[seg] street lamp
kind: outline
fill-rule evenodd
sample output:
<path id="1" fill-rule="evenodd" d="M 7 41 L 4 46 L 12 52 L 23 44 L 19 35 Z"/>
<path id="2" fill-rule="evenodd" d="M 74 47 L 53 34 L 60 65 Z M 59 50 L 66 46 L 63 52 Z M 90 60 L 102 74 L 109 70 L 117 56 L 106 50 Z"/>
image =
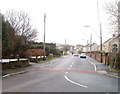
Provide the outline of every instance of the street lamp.
<path id="1" fill-rule="evenodd" d="M 90 33 L 90 56 L 91 58 L 92 46 L 91 48 L 92 44 L 92 33 Z M 92 27 L 90 25 L 86 25 L 83 27 L 88 27 L 86 28 Z"/>
<path id="2" fill-rule="evenodd" d="M 100 39 L 100 61 L 102 64 L 102 33 L 101 26 L 101 22 L 99 20 L 99 26 L 100 32 L 100 36 L 98 36 Z M 92 35 L 91 33 L 90 46 L 90 52 L 92 49 L 91 50 L 92 41 Z M 83 26 L 88 28 L 89 27 L 93 28 L 91 27 L 93 26 L 88 25 Z M 99 8 L 98 10 L 98 20 L 99 18 Z M 91 55 L 91 54 L 90 53 L 90 55 Z"/>

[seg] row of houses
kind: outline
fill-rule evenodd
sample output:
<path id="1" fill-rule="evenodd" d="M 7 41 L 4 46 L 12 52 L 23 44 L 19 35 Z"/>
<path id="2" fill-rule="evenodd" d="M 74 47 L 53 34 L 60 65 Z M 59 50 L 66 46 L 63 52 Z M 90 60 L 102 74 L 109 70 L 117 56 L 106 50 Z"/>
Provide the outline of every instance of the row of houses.
<path id="1" fill-rule="evenodd" d="M 119 46 L 119 42 L 120 38 L 117 34 L 113 34 L 113 36 L 114 37 L 110 38 L 102 44 L 102 52 L 108 53 L 109 52 L 118 52 Z M 91 52 L 98 51 L 100 52 L 101 50 L 101 46 L 96 43 L 91 43 L 93 44 L 88 44 L 85 46 L 80 45 L 76 45 L 76 48 L 80 50 L 82 52 L 90 52 L 93 51 Z"/>
<path id="2" fill-rule="evenodd" d="M 75 45 L 77 46 L 69 45 L 61 44 L 57 45 L 58 49 L 60 49 L 64 52 L 81 53 L 79 52 L 93 52 L 97 51 L 100 52 L 101 51 L 100 46 L 101 48 L 101 45 L 99 45 L 96 43 L 91 43 L 93 44 L 88 44 L 84 46 L 82 45 Z M 112 38 L 110 38 L 102 44 L 102 48 L 102 52 L 108 53 L 109 52 L 118 52 L 119 43 L 119 39 L 120 39 L 118 35 L 117 34 L 113 34 Z"/>

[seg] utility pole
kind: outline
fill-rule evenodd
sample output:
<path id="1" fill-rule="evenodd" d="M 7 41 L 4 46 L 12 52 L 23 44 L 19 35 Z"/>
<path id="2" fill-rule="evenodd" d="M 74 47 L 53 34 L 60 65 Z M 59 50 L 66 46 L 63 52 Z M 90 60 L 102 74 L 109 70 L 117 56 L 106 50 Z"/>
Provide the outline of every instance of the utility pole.
<path id="1" fill-rule="evenodd" d="M 91 58 L 92 50 L 92 34 L 90 34 L 90 56 Z"/>
<path id="2" fill-rule="evenodd" d="M 120 58 L 120 0 L 118 3 L 118 56 L 116 57 Z M 120 69 L 120 65 L 119 67 L 120 63 L 118 60 L 118 65 L 117 63 L 118 69 Z M 120 93 L 120 88 L 119 91 Z"/>
<path id="3" fill-rule="evenodd" d="M 101 55 L 100 61 L 102 64 L 102 29 L 100 20 L 99 15 L 99 6 L 97 1 L 97 6 L 98 18 L 99 23 L 100 35 L 100 57 Z"/>
<path id="4" fill-rule="evenodd" d="M 65 46 L 66 44 L 66 38 L 65 40 Z"/>
<path id="5" fill-rule="evenodd" d="M 120 53 L 120 0 L 118 3 L 118 53 Z"/>
<path id="6" fill-rule="evenodd" d="M 43 45 L 44 53 L 44 60 L 45 58 L 45 35 L 46 31 L 45 33 L 46 29 L 46 14 L 44 14 L 44 41 Z"/>
<path id="7" fill-rule="evenodd" d="M 67 49 L 66 42 L 66 38 L 65 41 L 65 48 L 67 54 Z"/>

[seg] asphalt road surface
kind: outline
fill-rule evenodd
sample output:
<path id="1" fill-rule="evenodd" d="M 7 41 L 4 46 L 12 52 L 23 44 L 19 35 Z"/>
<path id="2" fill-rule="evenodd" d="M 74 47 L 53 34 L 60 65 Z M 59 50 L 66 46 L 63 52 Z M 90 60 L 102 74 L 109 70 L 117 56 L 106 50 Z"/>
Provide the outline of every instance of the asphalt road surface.
<path id="1" fill-rule="evenodd" d="M 113 78 L 103 74 L 98 73 L 97 71 L 97 67 L 95 67 L 94 63 L 89 60 L 89 56 L 85 59 L 81 59 L 81 58 L 70 55 L 68 55 L 45 63 L 39 64 L 35 64 L 35 66 L 30 69 L 29 72 L 22 74 L 11 76 L 3 79 L 2 82 L 2 88 L 3 92 L 118 92 L 118 80 L 117 78 Z"/>

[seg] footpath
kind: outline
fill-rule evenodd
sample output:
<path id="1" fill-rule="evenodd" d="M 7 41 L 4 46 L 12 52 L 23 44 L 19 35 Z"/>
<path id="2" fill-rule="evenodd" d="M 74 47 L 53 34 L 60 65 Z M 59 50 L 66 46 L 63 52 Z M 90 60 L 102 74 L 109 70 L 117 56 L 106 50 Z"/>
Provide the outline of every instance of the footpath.
<path id="1" fill-rule="evenodd" d="M 43 65 L 39 63 L 40 64 L 34 63 L 30 63 L 30 66 L 21 68 L 10 69 L 6 70 L 0 72 L 0 77 L 4 78 L 15 75 L 25 73 L 35 68 L 38 68 L 35 66 L 39 66 L 39 67 Z M 87 57 L 96 67 L 97 70 L 96 71 L 102 74 L 112 77 L 116 78 L 120 78 L 120 73 L 113 72 L 109 71 L 109 66 L 99 62 L 99 61 L 96 60 L 92 58 L 88 57 Z"/>
<path id="2" fill-rule="evenodd" d="M 99 62 L 101 61 L 98 61 L 95 59 L 88 57 L 89 60 L 96 66 L 97 72 L 102 73 L 100 74 L 104 74 L 108 76 L 116 78 L 120 78 L 120 73 L 116 72 L 114 72 L 110 71 L 110 69 L 109 65 L 104 65 L 106 64 Z"/>

